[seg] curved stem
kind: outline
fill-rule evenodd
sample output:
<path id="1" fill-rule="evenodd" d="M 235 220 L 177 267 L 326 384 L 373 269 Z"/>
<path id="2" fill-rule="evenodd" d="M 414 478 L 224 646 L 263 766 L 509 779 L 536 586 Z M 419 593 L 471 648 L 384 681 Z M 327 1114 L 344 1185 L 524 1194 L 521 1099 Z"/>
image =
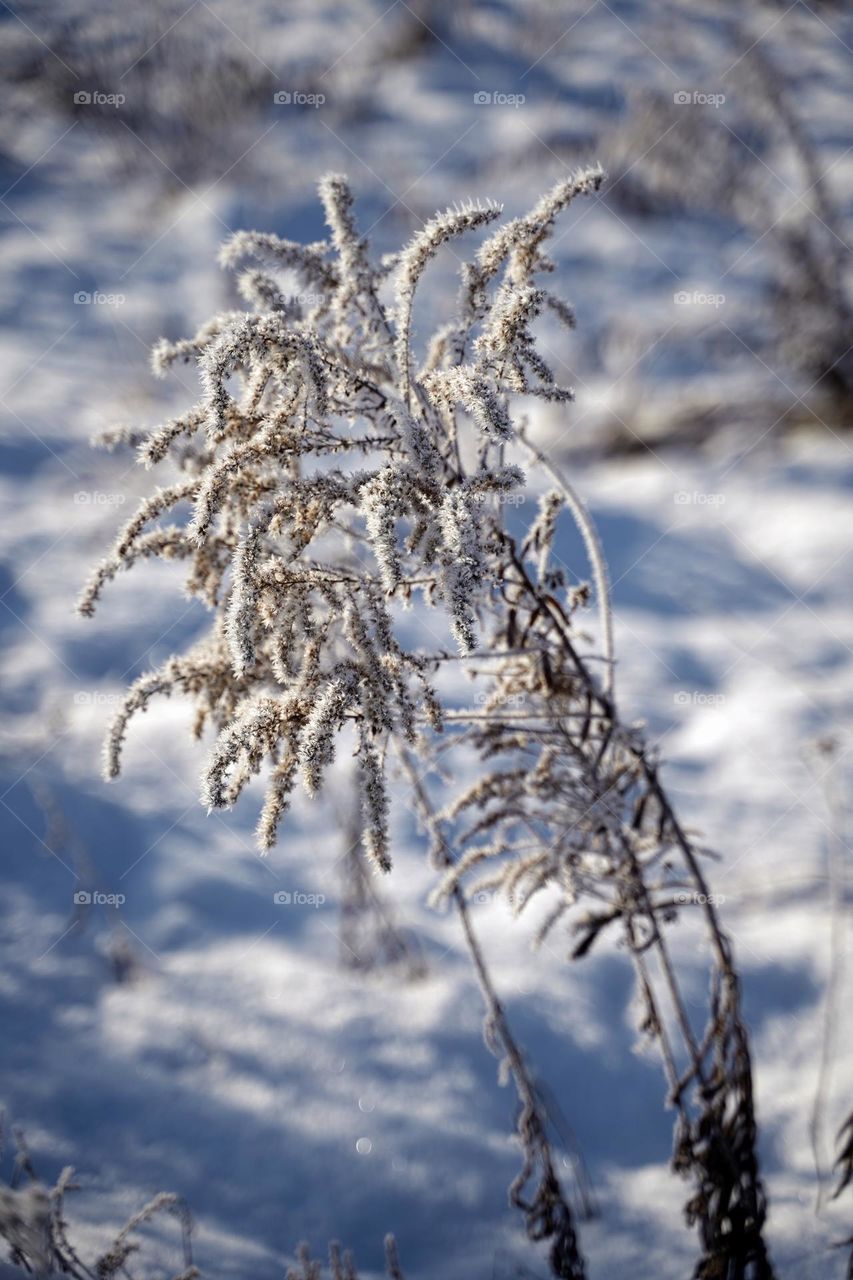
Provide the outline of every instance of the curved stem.
<path id="1" fill-rule="evenodd" d="M 612 614 L 609 579 L 606 561 L 596 527 L 591 515 L 584 502 L 556 465 L 552 462 L 522 434 L 518 432 L 518 439 L 556 484 L 561 491 L 583 539 L 594 578 L 601 624 L 604 665 L 603 683 L 605 692 L 610 699 L 613 695 L 614 683 L 614 647 L 612 625 Z"/>

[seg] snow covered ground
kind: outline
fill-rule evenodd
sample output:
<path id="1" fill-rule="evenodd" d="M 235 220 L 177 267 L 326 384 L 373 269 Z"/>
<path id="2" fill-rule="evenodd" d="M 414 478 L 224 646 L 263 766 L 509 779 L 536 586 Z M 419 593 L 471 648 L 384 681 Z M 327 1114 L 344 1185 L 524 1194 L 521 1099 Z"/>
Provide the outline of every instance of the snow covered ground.
<path id="1" fill-rule="evenodd" d="M 517 1165 L 510 1098 L 480 1037 L 480 1001 L 454 920 L 426 907 L 433 881 L 413 819 L 401 802 L 390 900 L 425 952 L 427 975 L 414 982 L 340 967 L 341 835 L 331 799 L 300 806 L 268 861 L 254 852 L 252 797 L 226 818 L 201 810 L 188 708 L 165 702 L 132 727 L 123 779 L 109 788 L 99 780 L 100 736 L 125 684 L 182 646 L 203 621 L 166 566 L 141 566 L 109 591 L 95 626 L 72 613 L 78 586 L 148 482 L 123 456 L 91 452 L 89 434 L 118 423 L 155 423 L 195 393 L 191 370 L 159 385 L 148 376 L 146 351 L 159 335 L 184 336 L 232 297 L 214 254 L 228 232 L 247 225 L 306 240 L 323 236 L 313 183 L 328 168 L 349 171 L 378 252 L 390 249 L 436 207 L 469 195 L 494 195 L 513 213 L 609 138 L 633 93 L 649 88 L 717 93 L 741 46 L 718 5 L 463 6 L 456 16 L 403 4 L 197 4 L 160 11 L 138 54 L 169 60 L 169 22 L 254 67 L 264 100 L 217 118 L 196 69 L 160 122 L 72 109 L 73 92 L 120 94 L 131 60 L 117 35 L 92 71 L 78 72 L 80 41 L 59 45 L 46 5 L 12 6 L 2 18 L 15 58 L 42 59 L 39 81 L 10 85 L 0 136 L 4 433 L 0 448 L 0 628 L 3 645 L 0 829 L 3 833 L 0 1096 L 46 1181 L 71 1162 L 82 1186 L 70 1206 L 80 1241 L 94 1249 L 156 1190 L 179 1191 L 197 1218 L 196 1261 L 210 1277 L 279 1277 L 298 1240 L 347 1242 L 369 1275 L 380 1272 L 382 1234 L 393 1228 L 410 1278 L 544 1274 L 505 1198 Z M 811 1124 L 832 955 L 830 919 L 837 912 L 837 977 L 821 1158 L 851 1105 L 850 886 L 845 807 L 853 694 L 853 446 L 838 422 L 778 436 L 779 391 L 793 380 L 731 336 L 752 314 L 767 265 L 760 250 L 711 217 L 633 215 L 608 196 L 569 215 L 558 241 L 560 277 L 579 312 L 578 337 L 556 354 L 578 384 L 578 403 L 562 420 L 544 413 L 532 428 L 567 464 L 597 519 L 614 581 L 620 702 L 659 741 L 685 821 L 722 854 L 710 872 L 740 959 L 754 1048 L 772 1246 L 782 1274 L 824 1279 L 844 1269 L 829 1244 L 850 1232 L 849 1204 L 815 1206 Z M 570 967 L 556 940 L 532 954 L 528 928 L 492 902 L 476 908 L 489 960 L 519 1036 L 564 1120 L 586 1164 L 600 1213 L 582 1232 L 591 1275 L 686 1276 L 695 1253 L 690 1231 L 677 1229 L 684 1190 L 667 1170 L 671 1128 L 657 1063 L 635 1054 L 629 965 L 608 947 Z M 850 19 L 832 6 L 755 9 L 750 30 L 791 63 L 807 120 L 845 208 L 853 194 Z M 576 435 L 615 415 L 635 430 L 675 395 L 737 406 L 749 392 L 752 410 L 700 450 L 668 443 L 617 457 L 570 459 Z M 175 1229 L 152 1226 L 149 1275 L 164 1275 Z M 599 339 L 621 319 L 632 328 L 615 363 L 603 359 Z M 80 887 L 123 897 L 119 909 L 74 906 Z M 181 146 L 169 134 L 169 112 L 195 117 Z M 681 956 L 700 1002 L 705 980 L 684 942 Z M 674 301 L 678 293 L 726 296 L 725 307 Z M 583 574 L 582 548 L 566 537 L 561 557 Z M 79 9 L 103 31 L 110 16 L 94 2 Z M 438 265 L 431 305 L 456 264 Z"/>

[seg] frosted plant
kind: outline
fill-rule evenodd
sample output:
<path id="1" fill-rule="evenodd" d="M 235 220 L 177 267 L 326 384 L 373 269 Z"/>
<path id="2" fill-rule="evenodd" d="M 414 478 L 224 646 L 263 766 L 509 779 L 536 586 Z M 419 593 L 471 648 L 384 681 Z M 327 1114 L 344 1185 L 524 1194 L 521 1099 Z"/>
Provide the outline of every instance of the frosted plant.
<path id="1" fill-rule="evenodd" d="M 123 173 L 146 173 L 149 181 L 179 190 L 194 182 L 215 181 L 229 165 L 235 165 L 257 136 L 258 120 L 273 101 L 277 75 L 250 51 L 258 46 L 259 34 L 249 6 L 228 6 L 229 31 L 214 5 L 198 4 L 189 9 L 178 0 L 162 0 L 118 14 L 108 0 L 69 0 L 61 7 L 37 4 L 31 7 L 33 21 L 9 33 L 3 89 L 4 116 L 12 136 L 19 135 L 24 120 L 50 111 L 67 117 L 95 135 L 104 164 Z M 302 86 L 307 71 L 290 63 L 277 68 L 284 84 Z"/>
<path id="2" fill-rule="evenodd" d="M 353 1256 L 349 1250 L 342 1251 L 338 1242 L 332 1242 L 329 1247 L 329 1280 L 359 1280 Z M 303 1243 L 298 1250 L 298 1267 L 288 1269 L 285 1280 L 323 1280 L 324 1270 L 320 1262 L 312 1260 L 308 1245 Z M 395 1237 L 389 1234 L 384 1240 L 386 1275 L 389 1280 L 405 1280 L 400 1264 Z"/>
<path id="3" fill-rule="evenodd" d="M 141 1249 L 136 1233 L 158 1215 L 171 1214 L 180 1223 L 182 1264 L 171 1280 L 200 1280 L 202 1274 L 193 1262 L 192 1241 L 194 1222 L 184 1202 L 173 1194 L 159 1193 L 126 1221 L 103 1253 L 87 1262 L 72 1242 L 66 1214 L 66 1196 L 79 1188 L 74 1182 L 74 1169 L 68 1166 L 62 1170 L 55 1185 L 49 1188 L 38 1179 L 22 1132 L 15 1131 L 17 1149 L 11 1185 L 0 1184 L 0 1237 L 9 1247 L 11 1262 L 21 1268 L 20 1275 L 29 1274 L 43 1280 L 61 1274 L 76 1280 L 111 1280 L 118 1275 L 130 1277 L 129 1261 L 138 1261 Z M 359 1280 L 353 1254 L 334 1241 L 329 1244 L 329 1280 Z M 304 1242 L 296 1248 L 297 1265 L 287 1269 L 285 1280 L 322 1280 L 324 1273 L 321 1263 L 312 1260 L 308 1246 Z M 394 1235 L 388 1234 L 384 1239 L 385 1271 L 388 1280 L 405 1280 Z M 156 1274 L 165 1276 L 171 1274 L 159 1267 Z M 2 1117 L 0 1113 L 0 1136 L 2 1140 Z"/>
<path id="4" fill-rule="evenodd" d="M 203 797 L 212 809 L 234 805 L 250 778 L 265 772 L 267 791 L 257 832 L 263 850 L 272 847 L 296 786 L 319 794 L 342 736 L 355 746 L 366 848 L 377 871 L 390 872 L 389 776 L 395 760 L 409 777 L 441 876 L 435 899 L 449 899 L 458 913 L 485 999 L 488 1041 L 517 1090 L 523 1167 L 510 1192 L 532 1238 L 548 1241 L 552 1274 L 576 1280 L 585 1274 L 574 1222 L 548 1139 L 548 1115 L 492 985 L 473 928 L 469 899 L 472 884 L 502 890 L 516 910 L 541 894 L 551 904 L 544 931 L 569 928 L 579 958 L 605 933 L 618 931 L 635 967 L 644 1031 L 660 1051 L 677 1120 L 674 1166 L 693 1182 L 686 1213 L 701 1233 L 697 1275 L 764 1278 L 773 1274 L 763 1245 L 764 1193 L 756 1161 L 751 1065 L 736 968 L 702 869 L 702 850 L 687 836 L 662 786 L 656 761 L 637 730 L 622 723 L 615 699 L 607 575 L 602 549 L 582 501 L 558 470 L 525 437 L 516 412 L 520 394 L 563 403 L 571 398 L 538 352 L 532 326 L 546 313 L 571 328 L 574 313 L 542 284 L 554 267 L 544 248 L 558 215 L 576 198 L 597 192 L 603 172 L 590 167 L 557 184 L 528 214 L 500 224 L 494 204 L 465 204 L 430 219 L 401 254 L 374 265 L 355 225 L 347 182 L 333 175 L 319 184 L 331 241 L 301 245 L 267 234 L 239 233 L 223 248 L 222 262 L 233 269 L 248 310 L 218 316 L 189 341 L 157 346 L 154 369 L 195 361 L 201 374 L 201 398 L 185 414 L 147 434 L 124 433 L 146 467 L 171 461 L 178 472 L 129 520 L 83 594 L 80 610 L 91 615 L 107 582 L 142 557 L 177 559 L 187 564 L 186 588 L 209 606 L 213 618 L 206 638 L 133 685 L 107 737 L 106 773 L 117 776 L 129 721 L 158 694 L 188 693 L 197 704 L 196 732 L 211 726 L 217 736 L 203 777 Z M 418 289 L 429 260 L 466 233 L 481 233 L 478 251 L 463 267 L 455 313 L 419 349 L 413 340 Z M 692 1025 L 678 979 L 666 927 L 687 899 L 704 923 L 711 980 L 706 1024 Z M 588 584 L 569 581 L 553 550 L 558 519 L 565 513 L 580 527 L 589 557 L 599 615 L 598 652 L 589 652 L 575 616 L 592 598 Z M 526 531 L 511 533 L 505 511 L 525 489 L 524 461 L 543 469 L 553 483 Z M 475 783 L 437 810 L 432 793 L 447 751 L 475 755 Z M 441 682 L 459 663 L 485 687 L 477 710 L 454 707 Z M 430 645 L 414 644 L 401 612 L 415 602 Z"/>
<path id="5" fill-rule="evenodd" d="M 196 1280 L 200 1273 L 193 1263 L 191 1241 L 193 1222 L 184 1201 L 172 1194 L 159 1193 L 127 1221 L 104 1252 L 90 1262 L 84 1261 L 70 1237 L 65 1204 L 67 1193 L 78 1188 L 73 1181 L 74 1171 L 70 1166 L 63 1169 L 54 1187 L 49 1188 L 39 1181 L 22 1135 L 15 1133 L 18 1148 L 11 1186 L 0 1185 L 0 1235 L 10 1248 L 10 1261 L 41 1280 L 58 1274 L 69 1275 L 75 1280 L 110 1280 L 118 1274 L 128 1275 L 127 1265 L 130 1258 L 139 1253 L 140 1245 L 134 1234 L 158 1214 L 168 1213 L 178 1219 L 181 1231 L 183 1261 L 172 1280 Z"/>
<path id="6" fill-rule="evenodd" d="M 644 92 L 632 101 L 607 147 L 611 170 L 619 175 L 614 195 L 631 213 L 679 216 L 686 211 L 705 219 L 711 210 L 743 235 L 747 254 L 759 246 L 767 284 L 758 315 L 745 327 L 735 325 L 742 343 L 778 375 L 761 392 L 758 420 L 766 418 L 768 397 L 785 392 L 772 418 L 799 424 L 802 401 L 816 405 L 819 419 L 847 422 L 853 389 L 853 305 L 848 272 L 849 215 L 834 188 L 834 174 L 811 123 L 811 108 L 801 80 L 786 57 L 773 54 L 772 41 L 755 40 L 747 10 L 734 9 L 721 30 L 729 30 L 728 62 L 734 57 L 725 124 L 717 112 L 686 112 L 673 102 L 672 91 Z M 704 422 L 695 423 L 696 405 L 685 421 L 676 420 L 679 440 L 698 429 L 701 440 L 726 411 L 717 398 L 702 407 Z M 644 330 L 637 355 L 649 348 L 649 333 Z M 735 406 L 739 423 L 750 406 Z M 644 154 L 643 165 L 634 164 L 637 154 Z"/>
<path id="7" fill-rule="evenodd" d="M 83 594 L 80 611 L 90 616 L 106 583 L 141 557 L 188 560 L 187 588 L 214 609 L 214 623 L 203 643 L 136 683 L 109 733 L 106 773 L 117 776 L 128 720 L 155 696 L 177 689 L 197 696 L 199 733 L 209 720 L 221 732 L 205 778 L 204 795 L 212 808 L 232 804 L 249 778 L 271 759 L 274 767 L 258 836 L 269 849 L 298 779 L 310 795 L 320 789 L 340 728 L 349 721 L 357 732 L 364 791 L 367 847 L 378 867 L 388 870 L 385 775 L 380 756 L 391 737 L 415 744 L 423 721 L 439 730 L 442 712 L 430 678 L 436 664 L 400 644 L 390 609 L 395 600 L 408 605 L 414 592 L 443 605 L 461 654 L 473 652 L 477 642 L 476 610 L 489 580 L 486 529 L 491 502 L 523 485 L 523 471 L 496 456 L 512 434 L 505 395 L 513 388 L 552 398 L 565 395 L 533 350 L 527 326 L 548 295 L 529 281 L 550 266 L 540 247 L 560 209 L 601 181 L 593 169 L 559 185 L 527 218 L 516 219 L 487 240 L 466 276 L 460 308 L 469 330 L 485 319 L 473 362 L 455 356 L 467 332 L 446 343 L 443 358 L 431 353 L 429 372 L 413 381 L 410 330 L 416 289 L 425 266 L 443 245 L 498 218 L 497 206 L 462 206 L 431 219 L 395 263 L 373 268 L 353 222 L 346 181 L 331 175 L 319 184 L 332 242 L 300 246 L 269 235 L 238 233 L 223 249 L 224 264 L 260 263 L 240 272 L 237 284 L 255 310 L 218 316 L 190 341 L 157 345 L 153 366 L 162 375 L 174 362 L 197 360 L 202 378 L 202 401 L 176 420 L 134 441 L 146 467 L 173 458 L 183 477 L 155 492 L 129 520 Z M 464 469 L 455 425 L 457 404 L 471 412 L 475 461 Z M 308 291 L 308 305 L 286 301 L 276 270 L 295 274 Z M 504 268 L 505 276 L 493 306 L 486 301 L 486 285 Z M 165 524 L 161 519 L 185 504 L 192 507 L 191 520 Z M 394 312 L 379 296 L 391 271 L 395 288 Z"/>

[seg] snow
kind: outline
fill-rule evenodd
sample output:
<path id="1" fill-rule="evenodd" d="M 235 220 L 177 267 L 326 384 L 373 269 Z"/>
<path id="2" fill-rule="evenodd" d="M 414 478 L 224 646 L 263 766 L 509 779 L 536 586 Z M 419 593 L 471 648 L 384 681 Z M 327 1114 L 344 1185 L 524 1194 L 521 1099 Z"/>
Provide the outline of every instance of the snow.
<path id="1" fill-rule="evenodd" d="M 339 908 L 346 780 L 337 765 L 321 800 L 299 802 L 270 858 L 259 859 L 251 835 L 261 797 L 252 788 L 232 815 L 207 815 L 198 800 L 203 753 L 189 738 L 190 711 L 177 700 L 160 703 L 132 726 L 121 781 L 99 780 L 100 740 L 125 684 L 184 646 L 203 621 L 172 566 L 142 564 L 110 586 L 95 624 L 73 616 L 75 594 L 150 481 L 122 455 L 91 453 L 88 435 L 118 423 L 156 424 L 197 393 L 191 369 L 153 381 L 145 353 L 159 336 L 181 337 L 234 297 L 214 261 L 219 242 L 243 226 L 311 240 L 324 234 L 312 186 L 328 168 L 350 172 L 377 251 L 389 251 L 435 210 L 469 197 L 494 197 L 513 215 L 607 139 L 637 88 L 716 87 L 727 43 L 718 5 L 667 5 L 647 14 L 634 4 L 476 8 L 408 59 L 388 51 L 413 34 L 399 5 L 229 4 L 217 4 L 224 48 L 243 38 L 281 85 L 323 86 L 327 107 L 261 107 L 238 125 L 249 153 L 230 169 L 201 125 L 197 177 L 186 186 L 136 138 L 92 123 L 40 90 L 33 101 L 12 87 L 2 134 L 4 438 L 0 448 L 0 626 L 3 654 L 0 820 L 3 836 L 0 1096 L 46 1181 L 73 1162 L 81 1187 L 68 1206 L 83 1250 L 104 1245 L 125 1218 L 161 1188 L 180 1193 L 197 1217 L 196 1260 L 208 1276 L 274 1280 L 303 1237 L 321 1254 L 332 1237 L 354 1248 L 367 1276 L 380 1274 L 383 1233 L 394 1230 L 409 1280 L 543 1273 L 505 1197 L 519 1160 L 510 1138 L 514 1104 L 480 1038 L 480 1000 L 454 919 L 426 906 L 435 878 L 403 799 L 394 811 L 394 874 L 380 886 L 424 948 L 429 972 L 417 982 L 341 969 Z M 579 313 L 579 333 L 555 353 L 556 375 L 578 386 L 578 405 L 536 416 L 531 435 L 555 450 L 596 517 L 614 585 L 618 697 L 628 717 L 646 721 L 686 823 L 722 856 L 709 870 L 739 957 L 752 1030 L 773 1254 L 785 1275 L 836 1276 L 841 1261 L 827 1246 L 849 1233 L 849 1208 L 828 1202 L 816 1216 L 810 1131 L 829 965 L 829 845 L 840 815 L 827 804 L 827 780 L 844 797 L 853 705 L 853 449 L 841 423 L 780 436 L 777 397 L 788 378 L 735 344 L 686 357 L 687 340 L 752 316 L 762 272 L 760 254 L 713 219 L 634 215 L 607 199 L 570 214 L 556 236 L 560 278 Z M 531 925 L 493 901 L 476 908 L 487 956 L 516 1031 L 565 1118 L 592 1178 L 601 1217 L 581 1227 L 591 1275 L 687 1275 L 695 1244 L 679 1218 L 685 1190 L 666 1168 L 671 1135 L 657 1063 L 636 1053 L 628 962 L 607 947 L 570 967 L 556 938 L 533 954 Z M 756 9 L 804 84 L 803 109 L 845 208 L 851 200 L 849 15 Z M 671 403 L 739 405 L 750 393 L 750 411 L 703 450 L 658 444 L 633 456 L 571 455 L 613 416 L 652 429 Z M 843 1066 L 853 1048 L 853 1001 L 839 1002 L 824 1145 L 851 1108 Z M 88 867 L 102 891 L 124 894 L 120 927 L 105 906 L 74 916 L 75 876 Z M 46 28 L 46 6 L 2 22 L 24 49 Z M 133 953 L 134 981 L 116 984 L 108 954 L 117 928 Z M 156 1267 L 174 1256 L 174 1227 L 153 1225 L 144 1232 Z M 698 1002 L 705 988 L 684 927 L 675 946 Z M 724 288 L 724 312 L 673 304 L 676 290 L 712 294 Z M 574 573 L 588 576 L 582 543 L 567 533 L 556 551 Z M 434 309 L 454 259 L 448 256 L 418 300 Z M 476 91 L 525 93 L 524 107 L 475 104 Z M 59 812 L 69 834 L 52 850 L 44 807 Z M 601 339 L 616 322 L 633 325 L 609 356 Z M 834 763 L 813 745 L 830 734 L 838 743 Z M 276 904 L 282 890 L 325 902 Z M 74 303 L 79 291 L 123 300 Z"/>

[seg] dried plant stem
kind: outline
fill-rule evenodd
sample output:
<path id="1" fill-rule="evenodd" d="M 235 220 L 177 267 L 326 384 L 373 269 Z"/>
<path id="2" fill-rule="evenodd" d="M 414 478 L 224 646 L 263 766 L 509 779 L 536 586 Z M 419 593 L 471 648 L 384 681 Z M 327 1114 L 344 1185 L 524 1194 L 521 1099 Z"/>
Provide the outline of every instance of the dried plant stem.
<path id="1" fill-rule="evenodd" d="M 612 698 L 614 690 L 615 658 L 609 577 L 606 560 L 596 526 L 584 502 L 557 466 L 520 431 L 518 437 L 521 443 L 558 486 L 567 504 L 584 542 L 594 578 L 600 619 L 604 663 L 603 686 L 606 696 Z"/>
<path id="2" fill-rule="evenodd" d="M 586 1274 L 570 1206 L 561 1186 L 547 1133 L 547 1116 L 520 1048 L 509 1025 L 504 1008 L 489 973 L 462 889 L 457 884 L 451 895 L 486 1009 L 486 1042 L 505 1062 L 512 1077 L 521 1106 L 517 1130 L 524 1154 L 523 1168 L 510 1187 L 510 1202 L 524 1210 L 529 1238 L 546 1240 L 550 1243 L 552 1270 L 562 1280 L 583 1280 Z M 430 837 L 433 858 L 444 871 L 453 866 L 454 858 L 411 753 L 405 750 L 400 753 L 403 767 L 415 797 L 418 811 Z M 525 1198 L 525 1187 L 534 1176 L 538 1176 L 539 1184 L 532 1202 Z"/>
<path id="3" fill-rule="evenodd" d="M 820 1212 L 824 1205 L 827 1175 L 825 1157 L 826 1141 L 825 1137 L 826 1117 L 832 1090 L 832 1079 L 841 1011 L 840 997 L 844 981 L 844 940 L 845 922 L 842 905 L 845 877 L 845 847 L 842 835 L 843 818 L 836 783 L 836 746 L 833 741 L 825 740 L 818 744 L 819 762 L 823 767 L 819 776 L 829 821 L 827 832 L 828 940 L 828 975 L 824 1000 L 817 1083 L 810 1116 L 809 1129 L 816 1179 L 816 1212 Z"/>
<path id="4" fill-rule="evenodd" d="M 542 853 L 523 855 L 481 886 L 504 881 L 515 894 L 528 874 L 535 890 L 551 857 L 556 869 L 573 857 L 571 834 L 579 825 L 589 826 L 614 866 L 613 877 L 600 885 L 612 893 L 610 909 L 580 922 L 585 938 L 574 953 L 582 956 L 608 922 L 621 919 L 646 1007 L 645 1029 L 660 1046 L 672 1102 L 677 1108 L 675 1167 L 694 1178 L 695 1189 L 687 1207 L 688 1218 L 699 1226 L 703 1252 L 697 1276 L 734 1275 L 766 1280 L 774 1274 L 763 1241 L 765 1199 L 755 1152 L 756 1132 L 748 1038 L 740 1010 L 740 988 L 729 941 L 720 926 L 714 900 L 694 850 L 659 779 L 658 769 L 638 735 L 621 724 L 614 704 L 577 653 L 560 610 L 551 594 L 535 583 L 510 544 L 505 583 L 516 631 L 520 614 L 547 621 L 547 636 L 528 637 L 532 655 L 550 674 L 551 695 L 541 701 L 559 735 L 547 758 L 547 772 L 521 773 L 517 782 L 502 774 L 501 804 L 488 819 L 497 850 L 506 855 L 521 802 L 535 775 L 536 794 L 549 796 L 551 811 L 545 819 L 555 834 L 552 847 L 543 840 Z M 694 899 L 702 907 L 712 963 L 711 999 L 702 1040 L 693 1030 L 661 923 L 672 909 L 646 870 L 649 843 L 679 853 Z M 644 958 L 650 949 L 657 955 L 666 997 L 673 1010 L 680 1046 L 678 1054 L 669 1037 L 652 973 Z M 553 703 L 559 673 L 574 682 L 568 706 L 586 706 L 586 720 L 580 723 Z M 491 725 L 481 730 L 482 744 L 493 755 L 515 728 Z M 567 769 L 587 794 L 579 817 L 566 802 Z M 482 860 L 475 846 L 444 880 L 455 889 L 473 859 Z M 457 814 L 473 803 L 486 808 L 491 793 L 480 785 L 452 809 Z M 688 1088 L 695 1085 L 696 1106 L 688 1106 Z M 553 849 L 565 840 L 566 853 L 557 857 Z M 558 919 L 567 908 L 563 906 L 550 918 Z"/>

